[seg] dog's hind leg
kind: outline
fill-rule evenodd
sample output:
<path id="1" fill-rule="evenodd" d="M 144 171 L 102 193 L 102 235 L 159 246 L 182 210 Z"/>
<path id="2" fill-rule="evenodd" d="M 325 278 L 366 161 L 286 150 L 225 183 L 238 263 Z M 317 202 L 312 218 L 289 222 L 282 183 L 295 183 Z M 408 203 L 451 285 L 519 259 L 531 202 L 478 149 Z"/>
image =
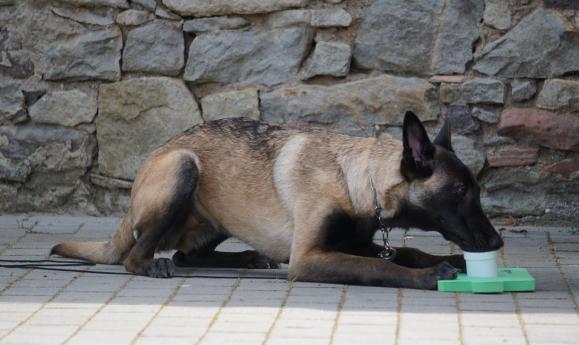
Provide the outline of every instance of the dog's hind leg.
<path id="1" fill-rule="evenodd" d="M 180 235 L 186 222 L 193 211 L 193 197 L 198 181 L 199 171 L 192 153 L 184 150 L 176 150 L 163 153 L 153 157 L 145 164 L 135 182 L 132 198 L 131 212 L 132 216 L 132 226 L 136 239 L 135 244 L 123 262 L 128 271 L 153 277 L 167 278 L 174 274 L 174 263 L 169 259 L 154 259 L 155 252 L 163 242 L 172 242 L 168 238 Z"/>
<path id="2" fill-rule="evenodd" d="M 433 267 L 446 261 L 454 267 L 459 269 L 464 272 L 466 269 L 466 264 L 463 255 L 456 255 L 440 256 L 427 253 L 415 248 L 405 247 L 395 247 L 397 254 L 393 261 L 395 263 L 399 265 L 411 268 L 424 268 Z M 383 246 L 373 243 L 372 243 L 361 252 L 355 254 L 371 257 L 376 257 L 384 248 Z"/>
<path id="3" fill-rule="evenodd" d="M 177 266 L 188 267 L 202 267 L 225 268 L 280 268 L 277 262 L 266 257 L 253 250 L 248 250 L 241 252 L 221 252 L 214 249 L 229 237 L 224 234 L 220 234 L 214 239 L 210 241 L 204 246 L 197 249 L 192 249 L 186 252 L 180 251 L 174 254 L 173 261 Z"/>

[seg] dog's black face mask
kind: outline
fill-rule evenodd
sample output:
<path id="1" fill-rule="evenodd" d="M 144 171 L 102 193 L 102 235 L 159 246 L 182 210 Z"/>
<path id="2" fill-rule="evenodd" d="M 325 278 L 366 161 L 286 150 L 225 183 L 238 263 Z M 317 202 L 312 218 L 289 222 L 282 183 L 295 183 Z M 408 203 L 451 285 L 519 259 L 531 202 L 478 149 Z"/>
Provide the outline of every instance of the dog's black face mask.
<path id="1" fill-rule="evenodd" d="M 444 238 L 455 243 L 462 249 L 466 251 L 477 252 L 496 250 L 503 246 L 503 241 L 483 212 L 480 202 L 480 189 L 475 178 L 469 170 L 454 154 L 451 144 L 450 125 L 447 120 L 433 144 L 429 139 L 424 128 L 418 119 L 413 113 L 409 112 L 405 115 L 403 133 L 403 143 L 404 147 L 401 165 L 401 173 L 409 183 L 409 189 L 407 197 L 401 208 L 397 223 L 420 228 L 424 230 L 431 230 L 440 232 Z"/>

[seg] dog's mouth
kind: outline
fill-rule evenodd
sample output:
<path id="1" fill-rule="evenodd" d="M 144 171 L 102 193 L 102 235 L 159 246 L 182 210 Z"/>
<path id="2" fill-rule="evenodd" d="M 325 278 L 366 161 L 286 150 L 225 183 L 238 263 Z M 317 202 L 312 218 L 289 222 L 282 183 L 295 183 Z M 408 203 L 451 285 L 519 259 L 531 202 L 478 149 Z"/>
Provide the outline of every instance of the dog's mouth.
<path id="1" fill-rule="evenodd" d="M 464 251 L 473 252 L 484 252 L 495 251 L 501 248 L 502 246 L 503 245 L 497 246 L 498 245 L 490 246 L 481 246 L 473 245 L 469 243 L 461 243 L 463 244 L 458 244 L 460 248 Z"/>
<path id="2" fill-rule="evenodd" d="M 463 247 L 467 242 L 458 236 L 454 234 L 448 233 L 441 233 L 444 239 L 451 242 L 456 244 L 457 245 L 462 249 L 463 249 Z"/>
<path id="3" fill-rule="evenodd" d="M 465 239 L 455 234 L 446 234 L 442 233 L 443 237 L 447 240 L 454 243 L 459 246 L 461 250 L 471 252 L 482 252 L 495 251 L 501 248 L 503 245 L 502 239 L 494 240 L 490 240 L 482 242 L 471 239 Z"/>

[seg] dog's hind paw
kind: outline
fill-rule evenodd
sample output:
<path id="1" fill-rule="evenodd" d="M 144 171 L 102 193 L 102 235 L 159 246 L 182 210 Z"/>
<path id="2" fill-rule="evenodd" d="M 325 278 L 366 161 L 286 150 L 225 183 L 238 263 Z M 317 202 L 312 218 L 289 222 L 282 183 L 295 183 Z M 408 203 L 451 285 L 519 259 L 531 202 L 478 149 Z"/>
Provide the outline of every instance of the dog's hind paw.
<path id="1" fill-rule="evenodd" d="M 248 255 L 247 268 L 252 269 L 279 269 L 279 263 L 267 257 L 262 255 L 255 251 L 246 251 L 247 255 Z"/>
<path id="2" fill-rule="evenodd" d="M 153 260 L 146 269 L 146 275 L 153 278 L 169 278 L 173 276 L 175 272 L 175 265 L 171 259 L 163 258 L 159 258 Z"/>
<path id="3" fill-rule="evenodd" d="M 193 266 L 192 262 L 191 261 L 186 254 L 180 251 L 178 251 L 173 255 L 172 260 L 175 266 L 180 267 L 189 267 Z"/>

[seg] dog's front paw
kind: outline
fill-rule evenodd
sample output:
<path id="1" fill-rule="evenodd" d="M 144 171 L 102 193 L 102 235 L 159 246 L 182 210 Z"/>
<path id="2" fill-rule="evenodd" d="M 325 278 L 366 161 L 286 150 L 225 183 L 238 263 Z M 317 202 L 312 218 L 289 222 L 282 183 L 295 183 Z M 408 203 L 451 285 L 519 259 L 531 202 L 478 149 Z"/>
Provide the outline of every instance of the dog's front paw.
<path id="1" fill-rule="evenodd" d="M 159 258 L 151 261 L 151 263 L 147 267 L 145 272 L 147 276 L 154 278 L 169 278 L 173 276 L 175 272 L 175 265 L 171 259 L 163 258 Z"/>
<path id="2" fill-rule="evenodd" d="M 420 288 L 432 290 L 437 290 L 438 280 L 451 280 L 456 278 L 459 272 L 459 270 L 447 262 L 440 263 L 433 267 L 426 269 L 426 273 L 422 278 L 422 283 Z"/>
<path id="3" fill-rule="evenodd" d="M 462 255 L 452 255 L 447 258 L 448 263 L 449 263 L 456 268 L 460 270 L 460 273 L 466 273 L 466 262 L 464 258 L 464 255 L 460 254 Z"/>

